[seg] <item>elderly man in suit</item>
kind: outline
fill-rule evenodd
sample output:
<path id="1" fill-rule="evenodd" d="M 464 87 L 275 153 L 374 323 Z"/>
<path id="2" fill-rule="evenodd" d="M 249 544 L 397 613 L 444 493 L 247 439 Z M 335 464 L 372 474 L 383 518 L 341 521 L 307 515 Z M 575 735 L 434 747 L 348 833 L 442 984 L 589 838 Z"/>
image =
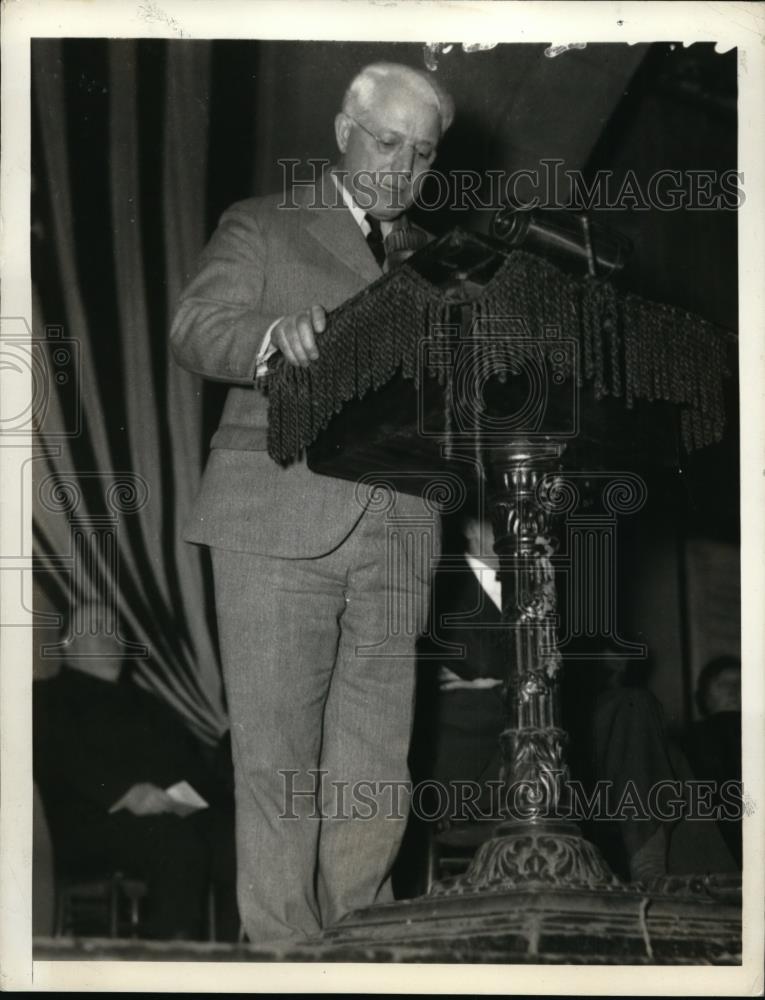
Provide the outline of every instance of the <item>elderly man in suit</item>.
<path id="1" fill-rule="evenodd" d="M 250 941 L 261 942 L 310 936 L 355 908 L 391 898 L 390 871 L 403 834 L 408 800 L 392 793 L 406 782 L 414 693 L 414 641 L 424 625 L 429 577 L 427 561 L 409 547 L 391 551 L 389 518 L 423 517 L 423 505 L 417 498 L 398 496 L 382 509 L 361 500 L 353 483 L 314 475 L 302 460 L 282 468 L 266 452 L 267 402 L 256 383 L 272 353 L 281 354 L 282 363 L 306 366 L 318 357 L 327 313 L 382 275 L 382 242 L 390 230 L 402 224 L 453 116 L 452 101 L 430 75 L 398 64 L 380 63 L 366 67 L 350 84 L 334 123 L 339 160 L 309 187 L 235 204 L 224 214 L 179 305 L 171 336 L 175 357 L 188 370 L 231 385 L 186 539 L 211 547 L 222 660 L 231 721 L 236 790 L 240 912 Z M 388 620 L 393 607 L 412 608 L 410 627 L 389 629 Z"/>

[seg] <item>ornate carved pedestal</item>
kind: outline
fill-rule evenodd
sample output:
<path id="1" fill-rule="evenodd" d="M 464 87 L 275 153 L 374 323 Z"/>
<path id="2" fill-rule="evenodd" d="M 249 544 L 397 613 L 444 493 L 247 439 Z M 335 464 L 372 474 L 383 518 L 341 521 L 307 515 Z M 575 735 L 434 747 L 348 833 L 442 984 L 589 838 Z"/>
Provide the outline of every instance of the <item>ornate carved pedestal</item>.
<path id="1" fill-rule="evenodd" d="M 500 559 L 505 637 L 512 676 L 505 692 L 507 727 L 501 737 L 503 794 L 501 798 L 503 818 L 494 837 L 480 847 L 466 874 L 434 886 L 435 896 L 476 890 L 583 889 L 623 892 L 624 886 L 613 874 L 595 846 L 583 838 L 577 825 L 571 821 L 566 754 L 567 735 L 560 720 L 559 674 L 562 664 L 557 639 L 557 598 L 552 556 L 555 546 L 554 526 L 556 514 L 566 508 L 565 484 L 556 475 L 562 448 L 554 443 L 540 444 L 517 440 L 489 450 L 484 455 L 495 541 L 494 548 Z"/>

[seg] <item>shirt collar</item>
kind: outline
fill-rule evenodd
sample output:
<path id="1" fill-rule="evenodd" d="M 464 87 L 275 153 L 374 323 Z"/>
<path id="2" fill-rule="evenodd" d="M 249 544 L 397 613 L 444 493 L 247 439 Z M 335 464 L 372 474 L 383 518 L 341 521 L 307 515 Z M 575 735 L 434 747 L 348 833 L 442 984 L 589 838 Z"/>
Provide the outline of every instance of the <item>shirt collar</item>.
<path id="1" fill-rule="evenodd" d="M 345 186 L 336 174 L 332 171 L 331 176 L 337 189 L 340 193 L 346 206 L 349 210 L 357 224 L 360 228 L 365 238 L 368 236 L 371 228 L 365 217 L 366 213 L 365 210 L 358 206 Z M 391 222 L 382 220 L 381 223 L 381 230 L 383 237 L 387 236 L 394 226 Z"/>
<path id="2" fill-rule="evenodd" d="M 500 611 L 502 610 L 502 603 L 501 584 L 497 577 L 497 569 L 491 567 L 481 559 L 469 553 L 465 553 L 465 559 L 485 592 Z"/>

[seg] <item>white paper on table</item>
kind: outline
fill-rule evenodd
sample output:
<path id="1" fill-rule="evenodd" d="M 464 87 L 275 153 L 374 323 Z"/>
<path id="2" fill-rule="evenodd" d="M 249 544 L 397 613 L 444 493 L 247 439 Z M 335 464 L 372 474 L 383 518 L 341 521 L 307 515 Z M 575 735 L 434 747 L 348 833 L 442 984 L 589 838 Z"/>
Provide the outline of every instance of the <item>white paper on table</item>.
<path id="1" fill-rule="evenodd" d="M 182 780 L 167 788 L 165 791 L 176 804 L 177 807 L 174 811 L 179 815 L 187 815 L 201 809 L 208 808 L 209 804 L 196 791 L 187 781 Z"/>

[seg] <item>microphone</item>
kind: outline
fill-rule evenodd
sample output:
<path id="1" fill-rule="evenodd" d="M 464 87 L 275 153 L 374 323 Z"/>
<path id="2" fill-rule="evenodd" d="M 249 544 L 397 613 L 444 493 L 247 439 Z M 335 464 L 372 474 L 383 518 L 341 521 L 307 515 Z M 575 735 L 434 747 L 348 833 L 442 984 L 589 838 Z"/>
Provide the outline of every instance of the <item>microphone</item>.
<path id="1" fill-rule="evenodd" d="M 534 253 L 558 259 L 562 264 L 585 266 L 590 274 L 605 277 L 623 269 L 633 249 L 631 241 L 622 234 L 593 222 L 583 213 L 549 209 L 532 210 L 516 205 L 508 204 L 497 211 L 491 222 L 491 236 L 512 247 L 522 247 Z"/>

